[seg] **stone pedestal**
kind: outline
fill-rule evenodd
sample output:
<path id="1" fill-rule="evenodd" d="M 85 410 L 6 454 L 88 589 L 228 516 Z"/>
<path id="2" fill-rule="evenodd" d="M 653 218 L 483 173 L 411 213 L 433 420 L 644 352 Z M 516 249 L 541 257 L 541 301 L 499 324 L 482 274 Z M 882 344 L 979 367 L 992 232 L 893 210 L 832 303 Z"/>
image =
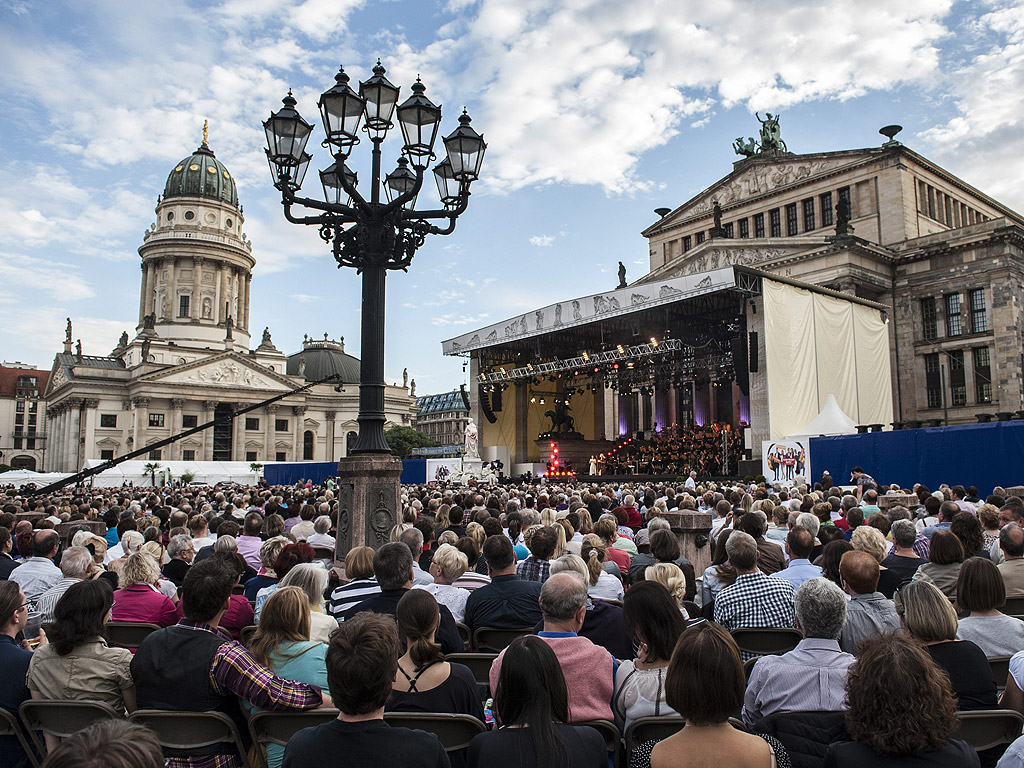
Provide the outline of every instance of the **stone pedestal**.
<path id="1" fill-rule="evenodd" d="M 673 511 L 662 515 L 669 521 L 672 530 L 677 536 L 681 553 L 685 557 L 693 564 L 696 578 L 700 578 L 706 568 L 710 566 L 712 558 L 712 549 L 709 542 L 709 538 L 712 525 L 712 514 L 694 511 Z"/>
<path id="2" fill-rule="evenodd" d="M 108 527 L 101 520 L 79 520 L 71 522 L 64 522 L 57 524 L 55 528 L 65 546 L 72 546 L 67 534 L 72 530 L 79 530 L 84 527 L 89 529 L 93 533 L 101 538 L 105 536 Z"/>
<path id="3" fill-rule="evenodd" d="M 359 546 L 369 546 L 376 550 L 388 542 L 390 531 L 400 517 L 400 477 L 402 470 L 402 461 L 389 454 L 358 454 L 339 460 L 338 467 L 340 481 L 338 489 L 339 509 L 335 555 L 335 564 L 344 569 L 344 557 L 351 548 Z"/>
<path id="4" fill-rule="evenodd" d="M 462 462 L 463 482 L 467 481 L 470 476 L 480 480 L 482 476 L 482 469 L 483 463 L 481 459 L 477 458 L 463 458 Z"/>
<path id="5" fill-rule="evenodd" d="M 879 495 L 877 505 L 882 511 L 895 506 L 903 506 L 910 510 L 914 509 L 919 505 L 919 500 L 917 496 L 912 494 L 890 494 Z"/>
<path id="6" fill-rule="evenodd" d="M 18 512 L 14 514 L 16 519 L 15 524 L 23 520 L 27 520 L 32 523 L 34 528 L 35 523 L 45 518 L 45 514 L 41 512 Z"/>

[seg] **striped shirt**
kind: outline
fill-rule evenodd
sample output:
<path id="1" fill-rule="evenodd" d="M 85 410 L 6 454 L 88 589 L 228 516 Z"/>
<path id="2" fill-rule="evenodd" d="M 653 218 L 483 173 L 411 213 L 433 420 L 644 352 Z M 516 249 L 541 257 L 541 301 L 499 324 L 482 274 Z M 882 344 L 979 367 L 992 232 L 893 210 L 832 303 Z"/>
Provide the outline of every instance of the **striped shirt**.
<path id="1" fill-rule="evenodd" d="M 211 664 L 210 673 L 211 688 L 221 696 L 235 695 L 255 706 L 275 710 L 305 710 L 320 706 L 323 701 L 321 692 L 317 687 L 304 683 L 288 681 L 276 676 L 272 670 L 256 661 L 239 642 L 225 642 L 218 649 Z M 189 758 L 167 758 L 167 768 L 239 768 L 242 764 L 238 755 L 212 755 Z M 188 629 L 218 633 L 215 629 L 204 623 L 182 621 L 177 625 Z"/>
<path id="2" fill-rule="evenodd" d="M 471 591 L 491 583 L 490 576 L 471 571 L 467 571 L 458 579 L 451 584 L 458 587 Z"/>
<path id="3" fill-rule="evenodd" d="M 75 578 L 63 578 L 39 597 L 35 604 L 35 610 L 42 614 L 41 622 L 50 624 L 53 620 L 53 615 L 56 604 L 66 591 L 73 585 L 82 580 Z"/>
<path id="4" fill-rule="evenodd" d="M 338 587 L 332 592 L 327 608 L 328 613 L 340 622 L 344 621 L 345 613 L 352 608 L 366 599 L 380 593 L 381 589 L 377 582 L 375 577 L 364 579 L 357 579 Z"/>

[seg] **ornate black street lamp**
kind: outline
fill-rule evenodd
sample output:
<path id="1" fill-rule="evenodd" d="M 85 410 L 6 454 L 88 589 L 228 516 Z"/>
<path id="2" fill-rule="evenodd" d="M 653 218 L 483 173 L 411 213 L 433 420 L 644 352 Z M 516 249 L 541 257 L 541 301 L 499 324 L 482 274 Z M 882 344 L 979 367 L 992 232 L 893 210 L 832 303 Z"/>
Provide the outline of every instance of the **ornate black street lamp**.
<path id="1" fill-rule="evenodd" d="M 425 87 L 417 78 L 409 98 L 399 105 L 399 89 L 387 80 L 379 59 L 370 79 L 360 83 L 358 94 L 349 85 L 349 76 L 341 68 L 332 87 L 322 94 L 318 104 L 326 136 L 322 145 L 330 149 L 335 161 L 319 174 L 327 202 L 297 196 L 311 157 L 304 149 L 314 127 L 299 115 L 291 91 L 283 100 L 283 107 L 263 123 L 267 139 L 267 155 L 276 188 L 281 191 L 285 217 L 293 223 L 318 226 L 323 239 L 331 244 L 338 266 L 354 267 L 362 276 L 360 392 L 357 441 L 352 453 L 391 453 L 384 437 L 384 350 L 385 278 L 387 269 L 407 269 L 428 234 L 451 234 L 457 218 L 467 208 L 471 183 L 478 178 L 486 146 L 481 135 L 470 126 L 470 117 L 463 111 L 457 128 L 443 140 L 447 157 L 433 167 L 442 207 L 434 210 L 416 210 L 414 206 L 428 166 L 436 157 L 433 151 L 442 111 L 424 95 Z M 357 176 L 345 165 L 354 146 L 359 143 L 358 133 L 361 127 L 372 143 L 372 177 L 368 196 L 357 190 Z M 381 175 L 381 148 L 396 114 L 404 142 L 396 169 L 382 180 Z M 295 216 L 292 211 L 293 204 L 319 212 L 316 216 Z M 428 222 L 446 218 L 449 224 L 442 228 Z M 388 202 L 381 202 L 382 185 Z"/>

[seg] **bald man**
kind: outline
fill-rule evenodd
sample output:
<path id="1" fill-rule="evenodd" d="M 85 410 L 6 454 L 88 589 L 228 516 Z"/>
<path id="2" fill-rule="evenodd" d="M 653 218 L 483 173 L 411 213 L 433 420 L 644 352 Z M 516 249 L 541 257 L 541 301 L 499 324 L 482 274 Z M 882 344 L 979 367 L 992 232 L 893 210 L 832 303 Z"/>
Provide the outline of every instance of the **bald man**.
<path id="1" fill-rule="evenodd" d="M 840 639 L 840 647 L 845 652 L 853 654 L 858 643 L 865 639 L 886 634 L 897 634 L 901 631 L 900 622 L 893 603 L 877 590 L 880 573 L 879 565 L 873 556 L 865 552 L 854 550 L 844 554 L 840 563 L 840 572 L 843 588 L 850 596 L 847 618 Z"/>

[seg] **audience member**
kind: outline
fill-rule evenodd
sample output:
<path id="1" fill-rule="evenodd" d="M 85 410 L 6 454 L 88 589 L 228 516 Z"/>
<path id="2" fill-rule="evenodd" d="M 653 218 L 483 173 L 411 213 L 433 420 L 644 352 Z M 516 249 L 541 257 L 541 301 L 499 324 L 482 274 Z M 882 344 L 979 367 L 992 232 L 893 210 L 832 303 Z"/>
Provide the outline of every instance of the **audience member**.
<path id="1" fill-rule="evenodd" d="M 786 552 L 790 559 L 787 567 L 771 575 L 775 578 L 780 578 L 790 583 L 794 590 L 798 589 L 805 581 L 823 576 L 823 572 L 820 566 L 814 565 L 810 562 L 809 558 L 816 544 L 814 536 L 807 528 L 796 526 L 786 534 Z"/>
<path id="2" fill-rule="evenodd" d="M 957 704 L 951 693 L 948 676 L 917 644 L 894 638 L 875 638 L 865 641 L 860 654 L 848 677 L 846 726 L 854 741 L 836 743 L 830 746 L 824 762 L 825 768 L 864 768 L 868 766 L 919 766 L 931 768 L 976 768 L 979 764 L 977 753 L 965 742 L 952 738 L 958 729 Z"/>
<path id="3" fill-rule="evenodd" d="M 466 604 L 465 622 L 471 631 L 481 627 L 491 627 L 508 629 L 534 626 L 542 618 L 538 602 L 541 591 L 541 583 L 519 580 L 516 574 L 516 560 L 511 540 L 506 536 L 493 536 L 486 539 L 483 551 L 488 564 L 491 583 L 475 590 L 470 594 Z"/>
<path id="4" fill-rule="evenodd" d="M 433 583 L 426 585 L 414 585 L 414 589 L 426 591 L 433 595 L 436 601 L 449 609 L 456 622 L 464 622 L 465 616 L 466 604 L 470 594 L 468 590 L 453 585 L 468 569 L 468 558 L 452 544 L 440 545 L 432 558 L 428 571 L 433 578 Z"/>
<path id="5" fill-rule="evenodd" d="M 168 627 L 178 622 L 179 616 L 178 608 L 171 599 L 161 593 L 156 585 L 159 579 L 159 569 L 154 560 L 146 553 L 138 552 L 127 557 L 119 577 L 119 588 L 114 594 L 114 602 L 112 620 L 117 621 L 142 622 L 156 624 L 161 627 Z"/>
<path id="6" fill-rule="evenodd" d="M 55 530 L 38 530 L 31 535 L 31 556 L 23 560 L 22 564 L 8 575 L 9 580 L 19 585 L 30 603 L 34 603 L 45 592 L 64 578 L 62 571 L 52 562 L 58 551 L 60 539 Z"/>
<path id="7" fill-rule="evenodd" d="M 360 546 L 350 549 L 345 558 L 345 574 L 349 581 L 334 589 L 328 604 L 328 612 L 340 623 L 347 611 L 370 596 L 377 595 L 381 591 L 373 572 L 373 548 L 366 546 Z"/>
<path id="8" fill-rule="evenodd" d="M 957 605 L 961 610 L 969 612 L 968 616 L 958 620 L 957 639 L 971 641 L 980 647 L 988 658 L 1011 656 L 1024 648 L 1024 621 L 1004 614 L 999 610 L 1006 602 L 1005 586 L 998 567 L 989 559 L 973 557 L 964 562 L 960 571 L 957 588 Z"/>
<path id="9" fill-rule="evenodd" d="M 588 593 L 591 598 L 622 601 L 624 593 L 623 586 L 620 580 L 603 569 L 607 549 L 599 537 L 593 534 L 588 534 L 583 540 L 580 551 L 580 556 L 587 565 L 589 586 Z"/>
<path id="10" fill-rule="evenodd" d="M 194 558 L 195 552 L 193 541 L 187 534 L 180 534 L 170 538 L 167 549 L 169 560 L 162 570 L 163 576 L 177 587 L 180 587 L 189 568 Z"/>
<path id="11" fill-rule="evenodd" d="M 948 530 L 938 529 L 930 537 L 930 547 L 929 560 L 918 568 L 913 577 L 914 582 L 922 580 L 935 584 L 950 601 L 956 600 L 956 585 L 960 569 L 965 556 L 962 544 L 955 534 Z"/>
<path id="12" fill-rule="evenodd" d="M 913 549 L 918 535 L 914 524 L 908 519 L 898 519 L 893 521 L 890 529 L 893 542 L 892 551 L 882 560 L 881 564 L 891 575 L 883 584 L 880 580 L 879 589 L 887 598 L 892 599 L 895 589 L 901 584 L 911 579 L 916 571 L 926 561 Z"/>
<path id="13" fill-rule="evenodd" d="M 525 581 L 535 581 L 543 584 L 549 576 L 550 565 L 549 561 L 555 552 L 557 541 L 557 533 L 552 526 L 542 526 L 533 530 L 528 545 L 530 556 L 516 565 L 516 573 L 518 578 Z"/>
<path id="14" fill-rule="evenodd" d="M 17 717 L 20 704 L 31 697 L 26 678 L 33 654 L 26 642 L 19 646 L 15 639 L 24 629 L 27 623 L 29 602 L 18 583 L 12 580 L 0 581 L 0 671 L 0 707 Z M 28 768 L 31 762 L 14 735 L 0 735 L 0 765 L 12 768 Z M 41 632 L 41 647 L 45 647 L 46 639 L 45 632 Z"/>
<path id="15" fill-rule="evenodd" d="M 1001 530 L 999 536 L 999 546 L 1005 560 L 998 565 L 999 570 L 1004 582 L 1007 598 L 1024 598 L 1024 530 L 1017 522 L 1009 522 Z"/>
<path id="16" fill-rule="evenodd" d="M 304 729 L 293 735 L 284 751 L 283 768 L 362 766 L 386 768 L 399 765 L 410 768 L 449 768 L 450 762 L 437 737 L 422 731 L 391 727 L 383 719 L 385 705 L 391 694 L 401 649 L 395 622 L 390 618 L 366 612 L 358 614 L 342 624 L 332 636 L 326 655 L 327 680 L 333 701 L 340 712 L 338 718 L 322 725 Z"/>
<path id="17" fill-rule="evenodd" d="M 927 582 L 912 582 L 901 589 L 896 596 L 896 604 L 905 634 L 923 645 L 937 664 L 947 671 L 960 710 L 991 709 L 996 707 L 996 688 L 988 662 L 982 649 L 972 642 L 965 640 L 957 640 L 958 623 L 955 610 L 934 584 Z"/>
<path id="18" fill-rule="evenodd" d="M 563 671 L 555 652 L 549 644 L 537 637 L 527 636 L 515 639 L 504 653 L 506 660 L 498 676 L 494 699 L 496 717 L 503 727 L 474 736 L 469 748 L 469 764 L 471 768 L 520 768 L 525 765 L 540 768 L 604 768 L 608 763 L 604 740 L 598 731 L 588 727 L 570 725 L 569 695 Z"/>
<path id="19" fill-rule="evenodd" d="M 245 584 L 245 596 L 248 601 L 256 602 L 259 591 L 266 587 L 276 584 L 279 580 L 278 576 L 274 570 L 274 566 L 278 557 L 285 546 L 291 542 L 286 536 L 275 536 L 264 542 L 260 549 L 260 558 L 261 566 L 256 576 L 248 580 Z"/>
<path id="20" fill-rule="evenodd" d="M 840 637 L 840 645 L 843 652 L 855 654 L 858 643 L 867 638 L 900 632 L 900 621 L 893 603 L 877 591 L 879 576 L 879 566 L 876 558 L 865 552 L 853 550 L 843 554 L 840 564 L 840 572 L 844 590 L 851 597 L 847 609 L 847 618 Z"/>
<path id="21" fill-rule="evenodd" d="M 49 752 L 41 768 L 164 768 L 165 762 L 161 746 L 155 733 L 149 728 L 122 720 L 109 719 L 98 721 L 69 736 Z"/>
<path id="22" fill-rule="evenodd" d="M 40 614 L 41 623 L 51 623 L 56 604 L 65 592 L 73 585 L 89 577 L 92 573 L 95 563 L 88 550 L 83 547 L 69 547 L 61 556 L 60 569 L 64 577 L 40 596 L 35 604 L 35 611 Z"/>
<path id="23" fill-rule="evenodd" d="M 284 544 L 274 562 L 274 572 L 277 577 L 278 581 L 260 589 L 256 595 L 254 610 L 254 620 L 258 624 L 263 603 L 275 591 L 291 569 L 301 563 L 309 563 L 313 561 L 315 554 L 312 547 L 304 542 Z"/>

